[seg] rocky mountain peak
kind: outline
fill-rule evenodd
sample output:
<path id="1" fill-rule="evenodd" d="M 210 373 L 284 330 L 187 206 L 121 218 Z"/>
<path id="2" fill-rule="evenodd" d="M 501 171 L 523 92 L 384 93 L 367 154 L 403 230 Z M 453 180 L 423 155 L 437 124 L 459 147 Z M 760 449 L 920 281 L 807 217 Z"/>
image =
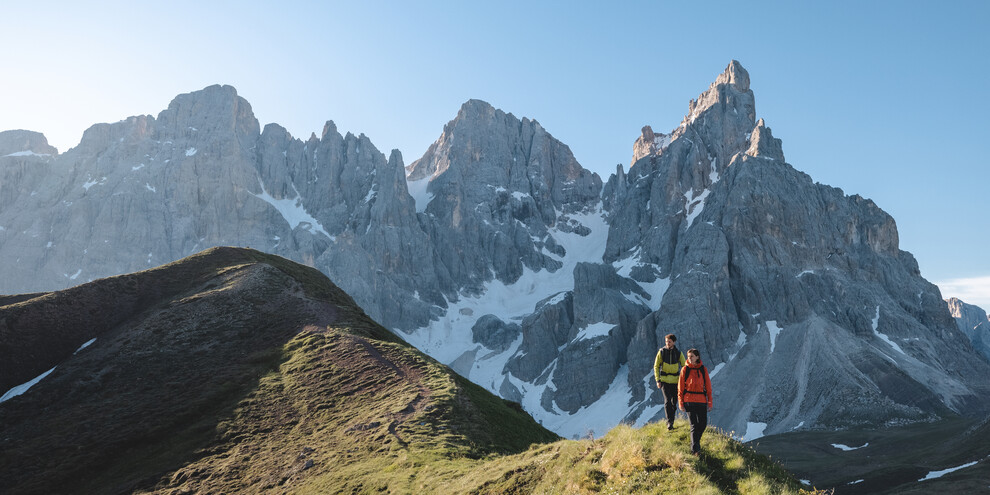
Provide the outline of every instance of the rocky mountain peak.
<path id="1" fill-rule="evenodd" d="M 716 107 L 716 113 L 726 117 L 732 116 L 732 120 L 737 120 L 751 128 L 756 121 L 755 100 L 750 85 L 749 73 L 738 62 L 733 59 L 723 73 L 719 75 L 709 88 L 695 100 L 691 100 L 689 104 L 689 113 L 682 122 L 681 127 L 692 124 L 708 110 Z"/>
<path id="2" fill-rule="evenodd" d="M 233 132 L 247 149 L 260 134 L 260 125 L 253 113 L 250 103 L 238 95 L 234 87 L 227 85 L 212 85 L 201 90 L 179 95 L 171 101 L 167 109 L 161 112 L 158 117 L 162 140 L 166 140 L 197 136 L 201 139 L 214 134 L 227 135 Z"/>
<path id="3" fill-rule="evenodd" d="M 493 146 L 499 146 L 500 140 L 489 139 L 494 135 L 504 135 L 508 133 L 514 121 L 517 126 L 519 122 L 513 115 L 504 113 L 483 100 L 470 99 L 461 106 L 455 118 L 446 124 L 441 135 L 430 147 L 421 159 L 415 161 L 407 167 L 407 177 L 413 181 L 429 177 L 434 177 L 446 171 L 452 162 L 460 163 L 466 166 L 471 163 L 482 162 L 489 165 L 505 165 L 498 160 L 490 160 L 501 151 L 487 149 Z"/>
<path id="4" fill-rule="evenodd" d="M 321 134 L 321 139 L 325 138 L 329 135 L 338 134 L 338 130 L 336 125 L 332 120 L 328 120 L 325 124 L 323 130 Z M 312 136 L 315 137 L 315 132 Z"/>
<path id="5" fill-rule="evenodd" d="M 495 191 L 500 189 L 532 196 L 536 201 L 538 208 L 549 214 L 545 222 L 553 224 L 553 204 L 562 209 L 564 204 L 574 201 L 586 202 L 597 199 L 602 185 L 599 177 L 580 166 L 568 147 L 549 134 L 537 121 L 526 118 L 520 119 L 481 100 L 472 99 L 464 103 L 455 118 L 446 125 L 443 132 L 422 157 L 407 167 L 407 177 L 410 182 L 429 178 L 434 181 L 444 177 L 440 182 L 453 184 L 463 189 L 463 181 L 477 182 L 481 188 L 472 188 L 470 194 L 477 193 L 487 198 Z"/>
<path id="6" fill-rule="evenodd" d="M 58 155 L 58 150 L 49 144 L 46 137 L 42 133 L 25 130 L 12 130 L 0 132 L 0 157 L 12 155 L 16 156 L 39 155 Z"/>
<path id="7" fill-rule="evenodd" d="M 733 86 L 737 92 L 749 92 L 750 78 L 748 73 L 737 60 L 731 60 L 723 73 L 718 76 L 712 86 L 713 87 L 723 84 L 729 84 Z"/>
<path id="8" fill-rule="evenodd" d="M 454 121 L 455 122 L 462 120 L 476 120 L 481 117 L 487 117 L 494 116 L 499 111 L 489 103 L 479 99 L 471 99 L 462 104 Z"/>

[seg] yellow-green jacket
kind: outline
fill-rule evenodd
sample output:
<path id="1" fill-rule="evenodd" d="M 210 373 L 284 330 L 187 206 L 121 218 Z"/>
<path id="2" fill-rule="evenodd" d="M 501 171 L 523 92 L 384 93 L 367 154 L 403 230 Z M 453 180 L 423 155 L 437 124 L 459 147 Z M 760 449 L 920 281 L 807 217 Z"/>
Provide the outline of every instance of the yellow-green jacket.
<path id="1" fill-rule="evenodd" d="M 666 347 L 662 347 L 656 356 L 654 368 L 655 380 L 659 383 L 677 384 L 679 376 L 680 368 L 685 365 L 686 359 L 683 353 L 682 354 L 676 346 L 671 350 L 665 353 Z M 668 359 L 664 360 L 664 354 L 666 354 Z"/>

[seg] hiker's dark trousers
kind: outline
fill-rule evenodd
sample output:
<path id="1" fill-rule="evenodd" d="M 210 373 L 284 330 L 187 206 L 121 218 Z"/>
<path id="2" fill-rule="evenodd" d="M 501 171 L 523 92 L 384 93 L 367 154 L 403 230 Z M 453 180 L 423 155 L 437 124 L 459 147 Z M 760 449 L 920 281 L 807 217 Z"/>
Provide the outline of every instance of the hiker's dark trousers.
<path id="1" fill-rule="evenodd" d="M 700 452 L 700 443 L 702 435 L 707 426 L 707 403 L 699 403 L 685 402 L 685 407 L 688 417 L 690 425 L 691 441 L 691 448 L 692 452 Z"/>
<path id="2" fill-rule="evenodd" d="M 661 389 L 664 399 L 665 412 L 668 425 L 673 425 L 676 414 L 678 397 L 677 399 L 678 383 L 669 383 L 661 382 Z"/>

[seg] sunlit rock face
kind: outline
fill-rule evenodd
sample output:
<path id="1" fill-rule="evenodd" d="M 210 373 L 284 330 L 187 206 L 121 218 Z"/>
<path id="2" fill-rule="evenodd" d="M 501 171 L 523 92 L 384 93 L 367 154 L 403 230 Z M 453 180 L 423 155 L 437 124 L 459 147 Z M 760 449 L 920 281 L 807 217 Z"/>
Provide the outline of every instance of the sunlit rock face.
<path id="1" fill-rule="evenodd" d="M 88 129 L 80 145 L 59 155 L 36 134 L 0 134 L 0 257 L 0 292 L 15 293 L 60 289 L 100 277 L 153 267 L 215 245 L 247 246 L 303 262 L 326 273 L 372 317 L 474 382 L 519 403 L 545 425 L 565 436 L 601 433 L 621 421 L 642 424 L 663 414 L 651 368 L 664 334 L 677 333 L 681 349 L 698 348 L 713 377 L 716 425 L 733 431 L 771 434 L 799 429 L 894 424 L 987 409 L 990 367 L 956 325 L 936 287 L 922 278 L 913 256 L 899 249 L 895 221 L 870 200 L 816 182 L 786 162 L 782 143 L 758 115 L 748 72 L 734 60 L 695 101 L 678 127 L 662 133 L 647 125 L 633 144 L 633 164 L 627 171 L 620 165 L 606 183 L 578 163 L 568 148 L 534 120 L 516 117 L 477 99 L 466 102 L 423 156 L 406 167 L 398 150 L 385 157 L 365 135 L 340 134 L 333 122 L 303 141 L 273 123 L 261 129 L 247 102 L 226 85 L 178 96 L 158 117 L 140 116 Z M 940 358 L 951 351 L 961 357 L 948 363 Z"/>
<path id="2" fill-rule="evenodd" d="M 974 349 L 990 360 L 990 321 L 985 311 L 980 307 L 966 303 L 957 298 L 950 298 L 946 300 L 950 313 L 955 320 L 958 327 L 969 339 Z"/>

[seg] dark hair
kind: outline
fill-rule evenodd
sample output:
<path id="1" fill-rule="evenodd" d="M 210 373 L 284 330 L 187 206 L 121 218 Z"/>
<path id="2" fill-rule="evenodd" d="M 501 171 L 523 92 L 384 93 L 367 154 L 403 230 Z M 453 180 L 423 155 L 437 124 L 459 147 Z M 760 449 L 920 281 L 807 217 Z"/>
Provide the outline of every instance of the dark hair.
<path id="1" fill-rule="evenodd" d="M 677 339 L 675 335 L 671 333 L 665 336 L 665 340 L 668 339 L 669 339 L 674 342 L 676 342 Z"/>
<path id="2" fill-rule="evenodd" d="M 700 353 L 697 348 L 692 348 L 688 350 L 687 349 L 687 354 L 692 354 L 698 356 L 700 360 Z"/>

